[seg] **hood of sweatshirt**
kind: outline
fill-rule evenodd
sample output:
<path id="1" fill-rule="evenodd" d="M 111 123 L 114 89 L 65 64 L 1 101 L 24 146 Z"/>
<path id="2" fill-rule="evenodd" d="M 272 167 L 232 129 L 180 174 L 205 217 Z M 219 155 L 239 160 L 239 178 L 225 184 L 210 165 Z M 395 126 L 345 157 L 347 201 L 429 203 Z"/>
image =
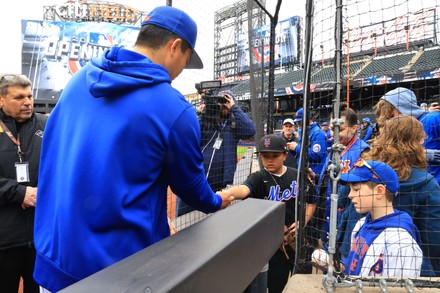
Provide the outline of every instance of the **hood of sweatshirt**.
<path id="1" fill-rule="evenodd" d="M 418 229 L 413 222 L 412 218 L 405 212 L 394 209 L 394 213 L 387 215 L 375 220 L 371 220 L 371 214 L 369 213 L 367 214 L 363 228 L 370 232 L 371 234 L 375 234 L 379 235 L 381 232 L 387 228 L 402 228 L 408 231 L 411 236 L 415 239 L 417 243 L 421 243 L 420 235 Z"/>
<path id="2" fill-rule="evenodd" d="M 139 89 L 140 84 L 146 87 L 150 87 L 164 82 L 171 83 L 168 71 L 165 67 L 154 63 L 148 58 L 142 54 L 119 47 L 112 47 L 99 57 L 92 59 L 87 68 L 87 85 L 91 93 L 95 98 L 108 97 L 116 97 L 134 90 Z"/>
<path id="3" fill-rule="evenodd" d="M 412 192 L 426 186 L 430 180 L 435 180 L 435 178 L 430 174 L 423 170 L 412 168 L 411 174 L 409 178 L 405 181 L 400 181 L 399 184 L 400 185 L 399 189 L 399 193 L 410 192 Z"/>
<path id="4" fill-rule="evenodd" d="M 413 116 L 415 119 L 422 115 L 425 111 L 417 105 L 417 99 L 413 91 L 403 87 L 399 87 L 386 93 L 381 99 L 385 100 L 392 104 L 400 113 Z"/>

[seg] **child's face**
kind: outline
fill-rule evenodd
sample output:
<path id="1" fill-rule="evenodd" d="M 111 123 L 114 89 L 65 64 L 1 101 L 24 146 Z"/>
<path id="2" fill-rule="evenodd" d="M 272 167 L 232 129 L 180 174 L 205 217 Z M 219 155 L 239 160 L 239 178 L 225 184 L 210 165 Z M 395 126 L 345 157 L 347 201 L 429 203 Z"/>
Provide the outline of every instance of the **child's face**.
<path id="1" fill-rule="evenodd" d="M 287 156 L 287 152 L 262 152 L 260 154 L 262 161 L 263 166 L 271 173 L 276 174 L 281 174 L 283 171 L 283 164 Z"/>
<path id="2" fill-rule="evenodd" d="M 368 212 L 371 212 L 373 204 L 374 192 L 375 192 L 371 185 L 366 182 L 361 182 L 357 183 L 349 183 L 350 190 L 349 197 L 354 205 L 355 208 L 358 213 L 364 214 Z"/>

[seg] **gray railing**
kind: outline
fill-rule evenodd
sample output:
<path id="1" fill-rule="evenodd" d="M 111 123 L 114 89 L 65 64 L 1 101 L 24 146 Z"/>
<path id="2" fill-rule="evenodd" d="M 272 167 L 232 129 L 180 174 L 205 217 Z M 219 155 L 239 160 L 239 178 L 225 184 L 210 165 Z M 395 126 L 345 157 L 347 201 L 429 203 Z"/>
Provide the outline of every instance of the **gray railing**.
<path id="1" fill-rule="evenodd" d="M 285 208 L 285 204 L 265 200 L 247 199 L 215 214 L 99 272 L 60 291 L 65 293 L 82 292 L 147 292 L 151 293 L 162 292 L 242 292 L 258 273 L 282 243 Z M 116 250 L 124 247 L 115 247 Z"/>

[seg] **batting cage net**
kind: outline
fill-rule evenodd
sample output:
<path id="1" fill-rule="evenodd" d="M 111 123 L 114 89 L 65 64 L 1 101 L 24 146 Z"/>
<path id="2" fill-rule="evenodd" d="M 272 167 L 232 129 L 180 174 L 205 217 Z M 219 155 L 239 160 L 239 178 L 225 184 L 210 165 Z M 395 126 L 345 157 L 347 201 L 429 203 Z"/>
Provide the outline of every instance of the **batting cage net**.
<path id="1" fill-rule="evenodd" d="M 215 16 L 214 80 L 222 83 L 211 82 L 201 83 L 199 99 L 194 103 L 200 118 L 205 172 L 214 191 L 227 190 L 236 186 L 245 186 L 249 196 L 286 203 L 286 238 L 280 248 L 293 265 L 293 273 L 320 273 L 329 292 L 335 287 L 361 286 L 440 287 L 436 277 L 440 276 L 440 67 L 439 22 L 440 0 L 349 1 L 307 1 L 305 7 L 297 7 L 302 12 L 285 19 L 278 19 L 277 7 L 266 7 L 264 2 L 240 1 L 217 12 Z M 193 211 L 170 196 L 170 223 L 176 231 L 194 223 L 207 215 Z M 286 151 L 275 147 L 276 139 L 268 134 L 284 138 Z M 286 167 L 277 168 L 276 159 L 281 156 Z M 290 174 L 290 167 L 299 170 Z"/>

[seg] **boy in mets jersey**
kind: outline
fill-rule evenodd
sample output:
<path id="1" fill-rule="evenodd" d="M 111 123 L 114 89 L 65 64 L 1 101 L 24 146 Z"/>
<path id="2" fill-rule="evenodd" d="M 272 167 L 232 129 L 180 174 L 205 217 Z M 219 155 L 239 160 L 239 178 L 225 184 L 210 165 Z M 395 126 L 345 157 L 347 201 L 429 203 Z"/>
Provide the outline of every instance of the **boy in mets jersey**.
<path id="1" fill-rule="evenodd" d="M 349 198 L 352 200 L 357 212 L 366 215 L 358 221 L 352 233 L 351 242 L 351 248 L 347 258 L 341 260 L 346 274 L 356 276 L 412 277 L 420 276 L 423 254 L 419 245 L 421 241 L 419 233 L 410 216 L 405 212 L 399 211 L 393 208 L 392 202 L 397 193 L 399 186 L 399 178 L 393 169 L 385 163 L 376 161 L 367 161 L 360 159 L 348 174 L 342 174 L 340 179 L 342 184 L 348 184 L 350 188 Z M 320 265 L 327 266 L 327 253 L 322 250 L 315 250 L 312 256 L 312 260 Z"/>
<path id="2" fill-rule="evenodd" d="M 284 138 L 271 134 L 263 137 L 259 142 L 257 146 L 257 152 L 261 158 L 264 168 L 249 175 L 245 182 L 241 185 L 232 187 L 223 191 L 232 195 L 237 199 L 244 199 L 248 197 L 274 201 L 282 202 L 286 205 L 285 224 L 284 231 L 286 236 L 285 243 L 275 253 L 269 261 L 269 268 L 264 268 L 250 286 L 245 292 L 266 292 L 266 283 L 270 293 L 282 292 L 295 265 L 295 250 L 289 244 L 295 234 L 296 228 L 295 217 L 296 219 L 296 199 L 298 191 L 297 180 L 297 170 L 284 165 L 288 152 Z M 314 189 L 311 183 L 307 181 L 307 186 L 304 187 L 305 199 L 305 223 L 309 221 L 316 207 Z M 310 273 L 308 272 L 298 272 L 301 273 Z"/>

